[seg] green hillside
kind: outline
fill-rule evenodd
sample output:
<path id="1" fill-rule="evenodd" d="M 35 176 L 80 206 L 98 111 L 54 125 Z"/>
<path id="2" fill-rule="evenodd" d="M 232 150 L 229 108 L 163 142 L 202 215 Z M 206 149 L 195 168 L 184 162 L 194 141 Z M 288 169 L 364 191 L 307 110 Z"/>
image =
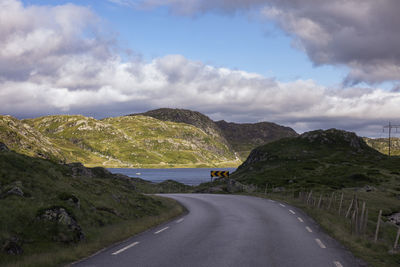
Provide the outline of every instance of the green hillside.
<path id="1" fill-rule="evenodd" d="M 239 163 L 229 148 L 211 136 L 191 125 L 181 123 L 165 122 L 150 117 L 140 116 L 130 116 L 111 118 L 101 120 L 80 116 L 57 115 L 25 120 L 23 122 L 38 130 L 43 135 L 50 139 L 61 152 L 68 162 L 82 162 L 88 166 L 123 167 L 144 167 L 209 166 L 225 164 L 234 166 Z"/>
<path id="2" fill-rule="evenodd" d="M 88 169 L 79 164 L 57 164 L 51 161 L 37 158 L 33 158 L 10 151 L 0 143 L 0 265 L 17 261 L 19 266 L 57 266 L 89 255 L 102 248 L 179 214 L 184 210 L 173 201 L 161 198 L 150 197 L 137 192 L 136 180 L 119 175 L 112 174 L 102 168 Z"/>
<path id="3" fill-rule="evenodd" d="M 321 187 L 339 189 L 344 187 L 361 186 L 368 184 L 378 184 L 388 179 L 398 171 L 397 159 L 389 160 L 387 156 L 383 155 L 366 144 L 363 140 L 352 133 L 333 129 L 325 131 L 320 130 L 305 133 L 296 138 L 287 138 L 261 146 L 253 150 L 247 159 L 233 175 L 234 178 L 249 184 L 264 186 L 268 183 L 274 186 L 280 186 L 296 188 L 304 188 Z"/>
<path id="4" fill-rule="evenodd" d="M 79 115 L 60 115 L 48 116 L 31 119 L 19 120 L 10 116 L 0 116 L 0 140 L 13 150 L 26 155 L 48 159 L 58 162 L 81 162 L 86 166 L 119 167 L 150 168 L 191 167 L 237 167 L 248 155 L 250 150 L 258 146 L 284 137 L 298 135 L 290 128 L 270 123 L 243 124 L 227 123 L 225 121 L 215 122 L 203 114 L 194 111 L 178 109 L 158 109 L 145 113 L 99 120 Z"/>
<path id="5" fill-rule="evenodd" d="M 364 138 L 365 141 L 368 145 L 382 153 L 388 155 L 389 149 L 389 147 L 388 138 Z M 391 155 L 400 155 L 400 138 L 394 137 L 396 138 L 391 138 Z"/>
<path id="6" fill-rule="evenodd" d="M 293 137 L 298 135 L 293 129 L 268 122 L 250 123 L 235 123 L 227 122 L 223 120 L 215 122 L 203 114 L 199 112 L 183 109 L 160 108 L 162 109 L 158 109 L 139 114 L 132 114 L 131 116 L 143 115 L 152 117 L 163 121 L 178 122 L 189 124 L 197 127 L 215 138 L 220 142 L 228 146 L 241 160 L 245 160 L 249 154 L 251 150 L 261 145 L 287 137 Z"/>
<path id="7" fill-rule="evenodd" d="M 4 116 L 0 115 L 0 141 L 4 143 L 11 149 L 19 152 L 26 155 L 43 158 L 56 160 L 57 161 L 63 161 L 64 157 L 61 150 L 56 147 L 50 138 L 48 138 L 34 128 L 27 124 L 13 117 L 9 116 Z"/>

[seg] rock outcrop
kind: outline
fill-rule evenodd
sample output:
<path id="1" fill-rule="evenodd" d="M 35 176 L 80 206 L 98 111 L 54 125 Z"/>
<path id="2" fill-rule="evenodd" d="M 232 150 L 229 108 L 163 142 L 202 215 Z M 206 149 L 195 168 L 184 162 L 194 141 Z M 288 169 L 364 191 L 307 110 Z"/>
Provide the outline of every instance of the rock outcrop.
<path id="1" fill-rule="evenodd" d="M 4 143 L 0 142 L 0 152 L 7 151 L 9 151 L 9 149 Z"/>
<path id="2" fill-rule="evenodd" d="M 38 217 L 39 220 L 51 222 L 58 226 L 62 226 L 57 228 L 57 232 L 52 238 L 54 241 L 66 243 L 74 242 L 78 242 L 84 239 L 85 236 L 80 226 L 70 213 L 63 207 L 52 207 L 42 211 Z"/>
<path id="3" fill-rule="evenodd" d="M 15 237 L 12 238 L 7 240 L 6 239 L 2 246 L 2 248 L 1 250 L 7 254 L 12 255 L 19 255 L 23 254 L 24 251 L 21 244 L 22 243 L 20 239 Z"/>
<path id="4" fill-rule="evenodd" d="M 400 225 L 400 211 L 399 213 L 395 213 L 389 216 L 388 218 L 389 222 L 394 223 L 392 224 Z"/>

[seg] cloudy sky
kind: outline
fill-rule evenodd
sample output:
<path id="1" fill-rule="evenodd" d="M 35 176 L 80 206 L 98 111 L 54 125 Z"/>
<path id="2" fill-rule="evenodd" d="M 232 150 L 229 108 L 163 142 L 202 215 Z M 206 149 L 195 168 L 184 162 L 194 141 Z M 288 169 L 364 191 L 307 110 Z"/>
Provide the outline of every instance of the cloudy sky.
<path id="1" fill-rule="evenodd" d="M 98 118 L 141 112 L 160 107 L 183 108 L 200 111 L 215 120 L 223 119 L 236 122 L 271 121 L 292 127 L 299 132 L 317 129 L 337 128 L 354 131 L 363 136 L 383 137 L 382 126 L 390 122 L 400 124 L 400 0 L 136 0 L 40 0 L 36 1 L 0 0 L 0 114 L 9 114 L 21 119 L 52 114 L 81 114 Z"/>

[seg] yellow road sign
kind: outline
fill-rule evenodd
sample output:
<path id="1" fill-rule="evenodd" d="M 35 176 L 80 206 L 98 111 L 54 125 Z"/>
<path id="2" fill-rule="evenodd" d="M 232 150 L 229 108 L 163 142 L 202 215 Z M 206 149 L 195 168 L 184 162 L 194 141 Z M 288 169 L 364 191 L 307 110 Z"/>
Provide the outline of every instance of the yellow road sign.
<path id="1" fill-rule="evenodd" d="M 221 177 L 221 178 L 225 177 L 229 177 L 229 171 L 211 171 L 211 177 Z"/>

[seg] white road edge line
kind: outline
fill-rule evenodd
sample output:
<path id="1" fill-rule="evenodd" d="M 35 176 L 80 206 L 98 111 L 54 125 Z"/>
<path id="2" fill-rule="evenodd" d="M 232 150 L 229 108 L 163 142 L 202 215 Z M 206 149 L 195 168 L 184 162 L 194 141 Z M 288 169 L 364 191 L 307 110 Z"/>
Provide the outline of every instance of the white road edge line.
<path id="1" fill-rule="evenodd" d="M 183 218 L 180 219 L 175 222 L 178 223 L 179 223 L 183 221 L 185 219 Z"/>
<path id="2" fill-rule="evenodd" d="M 311 228 L 307 226 L 306 227 L 307 231 L 311 233 L 312 232 L 313 232 Z"/>
<path id="3" fill-rule="evenodd" d="M 334 263 L 336 267 L 343 267 L 343 266 L 339 261 L 335 261 L 332 263 Z"/>
<path id="4" fill-rule="evenodd" d="M 298 220 L 303 223 L 304 222 L 302 218 L 298 217 L 297 218 Z"/>
<path id="5" fill-rule="evenodd" d="M 168 229 L 169 227 L 168 226 L 158 231 L 154 232 L 154 234 L 158 234 Z"/>
<path id="6" fill-rule="evenodd" d="M 293 213 L 291 214 L 296 214 L 293 210 L 289 210 L 289 212 Z"/>
<path id="7" fill-rule="evenodd" d="M 112 255 L 116 255 L 136 245 L 140 243 L 139 242 L 135 242 L 119 250 L 114 252 L 113 254 L 112 252 Z"/>
<path id="8" fill-rule="evenodd" d="M 320 247 L 324 249 L 325 248 L 327 247 L 322 243 L 322 241 L 321 240 L 317 238 L 316 240 L 315 238 L 315 240 Z"/>
<path id="9" fill-rule="evenodd" d="M 280 203 L 279 205 L 283 207 L 285 207 L 285 205 Z"/>
<path id="10" fill-rule="evenodd" d="M 271 202 L 276 202 L 273 200 L 268 200 Z"/>

